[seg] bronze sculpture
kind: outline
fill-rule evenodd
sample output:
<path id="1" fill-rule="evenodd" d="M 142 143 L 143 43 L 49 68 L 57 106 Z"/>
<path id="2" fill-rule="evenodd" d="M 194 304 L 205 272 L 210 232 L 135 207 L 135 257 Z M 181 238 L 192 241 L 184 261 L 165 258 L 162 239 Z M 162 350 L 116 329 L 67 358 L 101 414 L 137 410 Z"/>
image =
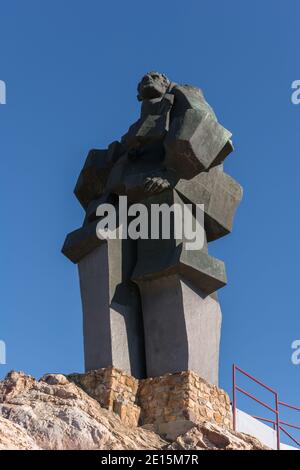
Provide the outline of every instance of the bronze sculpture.
<path id="1" fill-rule="evenodd" d="M 138 84 L 138 99 L 141 103 L 141 116 L 120 140 L 112 143 L 107 150 L 94 150 L 90 151 L 75 188 L 75 194 L 86 212 L 83 226 L 67 236 L 62 252 L 79 266 L 79 270 L 84 317 L 85 359 L 87 370 L 113 365 L 127 371 L 136 377 L 155 376 L 168 372 L 193 370 L 212 383 L 217 383 L 221 314 L 216 291 L 226 284 L 225 263 L 209 256 L 207 243 L 231 232 L 234 213 L 242 195 L 241 186 L 223 171 L 223 162 L 232 150 L 231 133 L 219 124 L 213 111 L 198 88 L 173 83 L 164 74 L 149 71 Z M 129 205 L 139 202 L 150 208 L 153 204 L 182 205 L 189 203 L 192 207 L 204 203 L 204 224 L 206 239 L 202 250 L 188 252 L 183 240 L 165 239 L 113 240 L 101 241 L 96 234 L 98 206 L 109 202 L 118 208 L 119 196 L 127 196 Z"/>

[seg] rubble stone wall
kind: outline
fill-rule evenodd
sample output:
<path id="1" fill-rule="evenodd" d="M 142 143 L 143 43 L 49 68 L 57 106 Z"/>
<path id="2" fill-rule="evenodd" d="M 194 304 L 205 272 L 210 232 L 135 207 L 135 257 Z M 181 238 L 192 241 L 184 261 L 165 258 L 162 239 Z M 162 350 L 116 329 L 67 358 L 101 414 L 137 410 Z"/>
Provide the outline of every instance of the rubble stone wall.
<path id="1" fill-rule="evenodd" d="M 165 423 L 188 421 L 194 423 L 199 423 L 206 420 L 228 429 L 232 429 L 232 416 L 230 400 L 227 393 L 214 385 L 208 383 L 192 371 L 188 371 L 172 374 L 167 374 L 160 377 L 137 380 L 121 370 L 112 367 L 88 372 L 84 374 L 70 374 L 68 378 L 99 402 L 101 406 L 119 415 L 123 423 L 130 426 L 147 425 L 158 425 Z"/>

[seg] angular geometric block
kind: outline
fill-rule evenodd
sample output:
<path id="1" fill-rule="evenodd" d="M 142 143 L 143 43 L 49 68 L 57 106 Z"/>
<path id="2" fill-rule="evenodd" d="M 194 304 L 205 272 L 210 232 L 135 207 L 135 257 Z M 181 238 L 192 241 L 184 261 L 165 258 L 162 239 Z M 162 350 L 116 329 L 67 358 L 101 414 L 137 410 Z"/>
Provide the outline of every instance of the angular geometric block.
<path id="1" fill-rule="evenodd" d="M 168 115 L 149 115 L 144 119 L 140 119 L 134 124 L 130 128 L 127 134 L 122 137 L 122 143 L 131 148 L 137 148 L 141 145 L 151 143 L 157 141 L 163 140 L 168 130 L 169 120 Z"/>
<path id="2" fill-rule="evenodd" d="M 183 116 L 188 109 L 194 109 L 202 112 L 203 115 L 207 114 L 208 112 L 211 113 L 214 118 L 217 119 L 213 109 L 212 108 L 205 99 L 202 90 L 197 87 L 190 85 L 181 85 L 175 84 L 171 91 L 174 95 L 174 105 L 172 110 L 172 114 L 175 118 L 181 116 Z"/>
<path id="3" fill-rule="evenodd" d="M 96 230 L 98 219 L 96 221 L 89 223 L 78 229 L 71 232 L 67 235 L 62 249 L 62 253 L 71 261 L 76 264 L 82 259 L 103 243 L 103 240 L 101 240 L 97 237 Z"/>
<path id="4" fill-rule="evenodd" d="M 242 187 L 231 177 L 223 171 L 222 166 L 217 166 L 206 172 L 202 172 L 191 180 L 180 180 L 174 189 L 188 202 L 195 204 L 204 204 L 205 216 L 205 229 L 208 243 L 232 232 L 233 219 L 237 208 L 242 198 L 243 192 Z"/>
<path id="5" fill-rule="evenodd" d="M 175 274 L 179 275 L 207 295 L 211 294 L 226 285 L 227 281 L 224 262 L 211 256 L 203 250 L 197 251 L 186 250 L 182 244 L 175 246 L 170 240 L 138 240 L 138 260 L 132 275 L 132 280 L 140 286 L 141 282 L 153 280 L 162 279 Z"/>
<path id="6" fill-rule="evenodd" d="M 111 166 L 107 164 L 107 150 L 100 150 L 94 149 L 89 152 L 84 166 L 81 171 L 74 190 L 75 195 L 83 207 L 86 208 L 89 202 L 96 197 L 100 197 L 104 190 L 104 186 L 111 167 Z"/>
<path id="7" fill-rule="evenodd" d="M 103 196 L 90 202 L 86 211 L 86 216 L 82 227 L 69 233 L 66 237 L 62 249 L 62 253 L 71 261 L 76 264 L 83 258 L 106 241 L 97 237 L 97 225 L 100 219 L 96 214 L 97 208 L 103 203 L 107 203 L 114 204 L 114 195 Z"/>
<path id="8" fill-rule="evenodd" d="M 231 133 L 219 124 L 212 114 L 208 112 L 207 113 L 194 109 L 188 109 L 183 116 L 177 117 L 172 121 L 168 134 L 164 142 L 166 153 L 166 166 L 175 170 L 179 178 L 190 179 L 196 176 L 197 174 L 221 163 L 233 149 L 230 139 Z"/>
<path id="9" fill-rule="evenodd" d="M 121 144 L 118 141 L 111 143 L 107 150 L 102 150 L 94 149 L 89 152 L 85 163 L 77 181 L 74 191 L 76 197 L 85 209 L 91 200 L 101 196 L 104 190 L 107 179 L 112 167 L 124 150 Z"/>
<path id="10" fill-rule="evenodd" d="M 159 279 L 176 274 L 181 276 L 196 287 L 200 289 L 203 293 L 210 294 L 226 285 L 227 281 L 224 262 L 208 255 L 205 233 L 203 230 L 204 243 L 202 248 L 195 250 L 187 249 L 185 235 L 177 239 L 174 237 L 176 223 L 184 225 L 184 221 L 182 221 L 183 211 L 183 201 L 175 190 L 169 190 L 149 198 L 143 202 L 148 209 L 149 219 L 148 224 L 150 232 L 151 226 L 151 207 L 154 203 L 158 205 L 164 203 L 165 207 L 170 207 L 175 203 L 182 207 L 181 213 L 175 212 L 170 221 L 170 236 L 166 238 L 159 237 L 158 239 L 137 239 L 137 262 L 132 275 L 132 280 L 139 285 L 143 281 Z M 166 220 L 166 212 L 163 219 Z"/>

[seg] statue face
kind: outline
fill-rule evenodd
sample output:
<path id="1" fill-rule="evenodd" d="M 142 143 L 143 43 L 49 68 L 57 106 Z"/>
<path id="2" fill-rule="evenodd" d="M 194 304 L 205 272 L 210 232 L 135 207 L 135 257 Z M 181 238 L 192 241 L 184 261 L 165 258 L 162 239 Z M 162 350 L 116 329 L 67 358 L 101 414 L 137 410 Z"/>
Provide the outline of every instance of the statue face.
<path id="1" fill-rule="evenodd" d="M 170 83 L 168 79 L 163 75 L 157 72 L 150 72 L 145 74 L 138 86 L 139 98 L 140 100 L 158 98 L 165 94 Z"/>

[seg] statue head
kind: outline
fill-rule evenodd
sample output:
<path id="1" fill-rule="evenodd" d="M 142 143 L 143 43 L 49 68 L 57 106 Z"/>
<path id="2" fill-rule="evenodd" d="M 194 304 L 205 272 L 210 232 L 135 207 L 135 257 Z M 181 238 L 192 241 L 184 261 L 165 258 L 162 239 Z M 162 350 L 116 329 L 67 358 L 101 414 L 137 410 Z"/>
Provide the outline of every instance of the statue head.
<path id="1" fill-rule="evenodd" d="M 146 73 L 143 77 L 139 83 L 137 88 L 138 92 L 138 96 L 137 97 L 140 102 L 145 99 L 149 99 L 158 98 L 165 94 L 170 84 L 170 80 L 163 74 L 155 71 L 151 71 Z"/>

